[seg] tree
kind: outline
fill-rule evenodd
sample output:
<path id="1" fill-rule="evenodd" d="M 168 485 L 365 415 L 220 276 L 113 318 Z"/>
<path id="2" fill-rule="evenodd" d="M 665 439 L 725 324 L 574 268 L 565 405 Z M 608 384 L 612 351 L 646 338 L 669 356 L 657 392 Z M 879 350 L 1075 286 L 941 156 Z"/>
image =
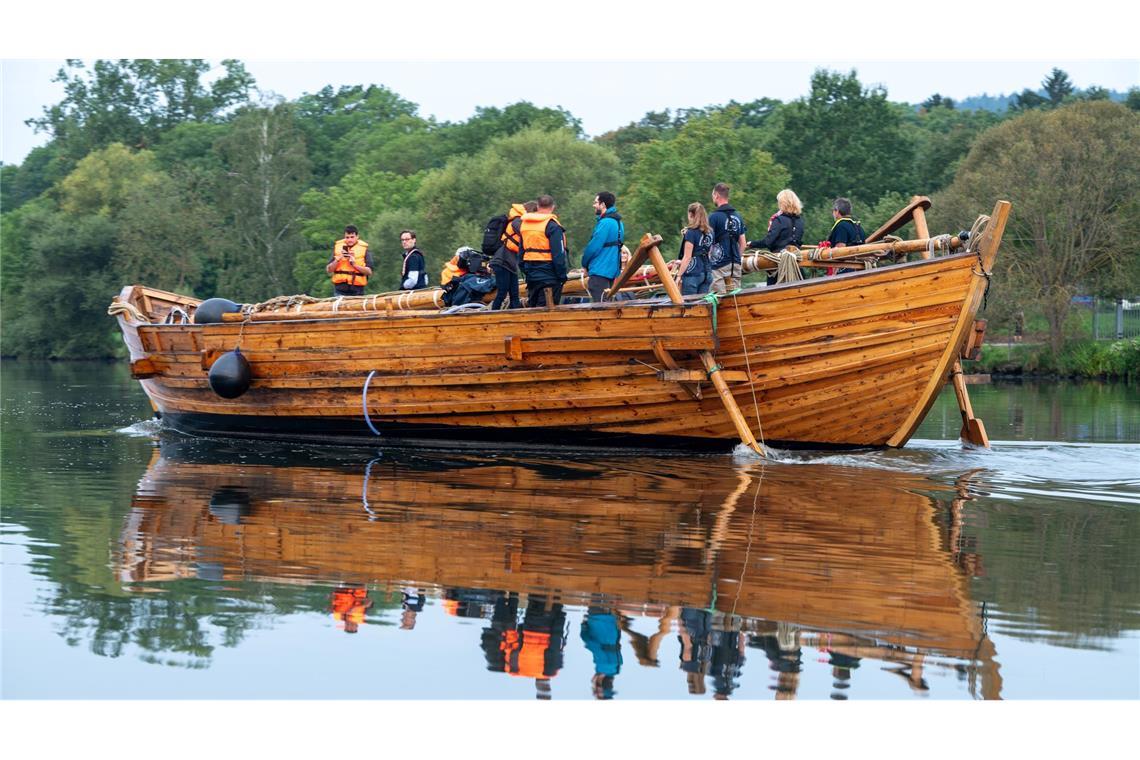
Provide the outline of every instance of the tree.
<path id="1" fill-rule="evenodd" d="M 993 112 L 978 110 L 962 110 L 938 107 L 915 114 L 906 121 L 906 128 L 910 139 L 915 146 L 914 181 L 914 191 L 919 194 L 929 194 L 948 186 L 952 180 L 959 162 L 968 152 L 975 139 L 985 130 L 1000 122 L 1003 117 Z"/>
<path id="2" fill-rule="evenodd" d="M 896 107 L 889 103 L 883 88 L 864 89 L 853 70 L 847 75 L 818 70 L 812 75 L 810 95 L 786 105 L 777 111 L 778 125 L 767 147 L 775 159 L 791 171 L 792 186 L 806 203 L 823 205 L 838 195 L 869 203 L 891 190 L 906 192 L 912 189 L 911 169 L 914 158 L 914 147 L 902 130 L 904 107 Z"/>
<path id="3" fill-rule="evenodd" d="M 1041 108 L 1049 103 L 1048 99 L 1033 91 L 1028 89 L 1024 89 L 1020 94 L 1015 95 L 1009 106 L 1011 112 L 1018 113 Z"/>
<path id="4" fill-rule="evenodd" d="M 296 292 L 293 277 L 294 255 L 305 246 L 301 234 L 302 205 L 300 198 L 307 185 L 310 168 L 303 137 L 296 123 L 294 108 L 287 104 L 280 103 L 272 106 L 246 109 L 235 121 L 232 130 L 218 141 L 217 147 L 226 168 L 220 179 L 222 202 L 232 233 L 232 249 L 226 252 L 225 276 L 219 284 L 234 300 L 253 299 Z"/>
<path id="5" fill-rule="evenodd" d="M 936 93 L 921 103 L 921 109 L 926 112 L 929 112 L 936 108 L 955 109 L 955 104 L 951 98 L 946 98 Z"/>
<path id="6" fill-rule="evenodd" d="M 43 116 L 26 121 L 40 131 L 47 131 L 64 146 L 68 155 L 76 160 L 91 151 L 116 141 L 135 148 L 152 145 L 159 133 L 185 121 L 219 121 L 234 107 L 247 102 L 254 83 L 239 61 L 222 60 L 222 74 L 207 87 L 203 79 L 214 67 L 201 59 L 139 59 L 97 60 L 89 73 L 81 60 L 69 59 L 53 80 L 64 85 L 65 97 L 59 104 L 44 108 Z"/>
<path id="7" fill-rule="evenodd" d="M 122 144 L 113 143 L 104 148 L 93 152 L 81 160 L 73 171 L 59 183 L 60 208 L 64 214 L 76 216 L 96 214 L 115 218 L 128 201 L 129 195 L 136 190 L 149 190 L 162 183 L 162 175 L 158 170 L 152 153 L 148 151 L 132 151 Z"/>
<path id="8" fill-rule="evenodd" d="M 691 202 L 701 202 L 712 213 L 710 194 L 714 183 L 725 182 L 732 188 L 731 201 L 753 233 L 761 231 L 771 213 L 775 211 L 775 195 L 788 184 L 790 173 L 768 153 L 757 148 L 758 138 L 747 130 L 732 128 L 731 115 L 722 114 L 688 121 L 673 138 L 655 140 L 639 146 L 637 160 L 630 171 L 627 194 L 624 203 L 627 229 L 653 232 L 674 240 L 686 222 L 686 209 Z"/>
<path id="9" fill-rule="evenodd" d="M 1119 104 L 1100 101 L 1075 103 L 1055 110 L 1030 112 L 995 127 L 979 137 L 943 198 L 936 205 L 938 219 L 949 218 L 964 223 L 999 198 L 1011 200 L 1013 208 L 996 264 L 994 292 L 988 298 L 1019 299 L 1039 306 L 1048 320 L 1053 353 L 1061 351 L 1072 296 L 1096 282 L 1136 276 L 1134 241 L 1140 233 L 1140 116 Z"/>
<path id="10" fill-rule="evenodd" d="M 571 130 L 544 131 L 538 128 L 530 128 L 509 136 L 493 139 L 479 154 L 452 157 L 443 169 L 429 172 L 416 194 L 415 207 L 402 216 L 404 226 L 416 228 L 419 241 L 428 258 L 429 272 L 437 271 L 459 245 L 478 246 L 482 229 L 491 216 L 506 212 L 510 202 L 521 202 L 545 193 L 553 196 L 558 204 L 557 214 L 568 231 L 568 239 L 574 253 L 579 253 L 592 232 L 594 220 L 592 201 L 595 193 L 617 186 L 619 179 L 618 160 L 609 150 L 578 139 Z M 389 217 L 384 224 L 391 225 L 395 220 Z"/>
<path id="11" fill-rule="evenodd" d="M 1042 83 L 1043 88 L 1050 103 L 1054 107 L 1061 105 L 1074 91 L 1074 87 L 1067 73 L 1057 68 L 1053 68 L 1050 73 Z"/>

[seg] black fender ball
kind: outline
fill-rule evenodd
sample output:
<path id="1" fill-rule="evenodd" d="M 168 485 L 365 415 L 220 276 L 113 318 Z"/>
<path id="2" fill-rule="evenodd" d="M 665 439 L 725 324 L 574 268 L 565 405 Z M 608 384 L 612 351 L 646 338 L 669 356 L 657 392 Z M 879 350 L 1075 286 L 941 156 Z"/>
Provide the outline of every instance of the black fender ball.
<path id="1" fill-rule="evenodd" d="M 249 362 L 237 349 L 222 355 L 214 362 L 209 371 L 208 378 L 210 386 L 214 392 L 222 398 L 233 399 L 242 395 L 250 386 L 252 373 Z"/>
<path id="2" fill-rule="evenodd" d="M 222 323 L 222 315 L 226 313 L 234 313 L 240 311 L 241 305 L 224 298 L 211 298 L 202 302 L 195 311 L 193 319 L 194 324 Z"/>

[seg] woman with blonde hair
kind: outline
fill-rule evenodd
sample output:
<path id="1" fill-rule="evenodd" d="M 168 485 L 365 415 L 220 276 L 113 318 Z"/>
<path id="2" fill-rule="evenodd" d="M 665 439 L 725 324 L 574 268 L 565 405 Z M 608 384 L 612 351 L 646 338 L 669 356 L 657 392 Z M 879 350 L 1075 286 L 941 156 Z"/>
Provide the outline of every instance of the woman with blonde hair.
<path id="1" fill-rule="evenodd" d="M 790 246 L 799 247 L 802 243 L 804 224 L 802 216 L 803 206 L 797 195 L 790 189 L 784 189 L 776 195 L 778 210 L 770 219 L 766 236 L 761 240 L 748 242 L 748 248 L 764 248 L 772 252 L 779 252 Z M 773 285 L 776 280 L 776 273 L 771 271 L 768 275 L 768 284 Z"/>
<path id="2" fill-rule="evenodd" d="M 709 292 L 712 282 L 712 270 L 708 256 L 709 250 L 713 242 L 713 234 L 708 219 L 708 214 L 704 206 L 697 201 L 689 205 L 687 210 L 688 226 L 682 230 L 682 239 L 678 257 L 673 263 L 674 278 L 681 289 L 682 295 L 702 295 Z"/>

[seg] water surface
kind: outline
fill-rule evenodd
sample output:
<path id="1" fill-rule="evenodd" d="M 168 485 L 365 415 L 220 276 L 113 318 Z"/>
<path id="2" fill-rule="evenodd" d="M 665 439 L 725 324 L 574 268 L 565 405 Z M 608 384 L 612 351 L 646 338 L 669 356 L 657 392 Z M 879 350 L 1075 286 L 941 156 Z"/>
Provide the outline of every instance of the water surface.
<path id="1" fill-rule="evenodd" d="M 180 437 L 160 430 L 138 385 L 117 365 L 4 362 L 2 384 L 3 697 L 11 698 L 242 698 L 807 700 L 1137 698 L 1140 693 L 1140 396 L 1135 387 L 1091 384 L 970 386 L 973 402 L 995 445 L 990 452 L 964 447 L 955 440 L 960 422 L 951 391 L 942 397 L 906 450 L 779 453 L 774 462 L 743 456 L 582 456 L 302 447 Z M 44 679 L 47 664 L 67 679 Z"/>

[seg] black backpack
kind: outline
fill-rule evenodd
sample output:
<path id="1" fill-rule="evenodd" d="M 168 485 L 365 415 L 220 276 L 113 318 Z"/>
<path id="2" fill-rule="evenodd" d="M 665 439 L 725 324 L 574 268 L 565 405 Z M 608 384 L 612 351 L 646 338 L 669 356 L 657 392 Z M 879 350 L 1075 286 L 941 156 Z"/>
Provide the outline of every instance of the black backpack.
<path id="1" fill-rule="evenodd" d="M 483 236 L 481 248 L 483 253 L 488 256 L 493 256 L 498 249 L 502 244 L 502 236 L 506 229 L 508 222 L 508 214 L 501 214 L 493 217 L 488 221 L 483 232 Z"/>

